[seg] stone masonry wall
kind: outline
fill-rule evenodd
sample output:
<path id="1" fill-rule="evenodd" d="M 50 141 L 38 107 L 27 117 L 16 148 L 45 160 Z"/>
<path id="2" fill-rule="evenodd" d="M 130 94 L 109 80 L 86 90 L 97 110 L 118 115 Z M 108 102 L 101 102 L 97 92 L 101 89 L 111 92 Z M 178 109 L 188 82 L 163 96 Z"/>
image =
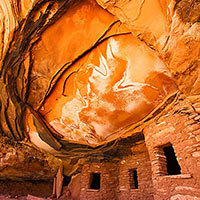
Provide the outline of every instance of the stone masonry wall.
<path id="1" fill-rule="evenodd" d="M 119 170 L 118 165 L 117 163 L 113 163 L 104 162 L 100 163 L 95 163 L 85 164 L 82 169 L 81 176 L 81 192 L 80 199 L 83 200 L 114 200 L 118 199 L 117 195 L 118 181 Z M 89 189 L 90 181 L 90 174 L 92 173 L 101 173 L 101 177 L 100 190 L 97 190 Z"/>
<path id="2" fill-rule="evenodd" d="M 133 155 L 125 157 L 120 161 L 119 188 L 119 192 L 120 190 L 119 196 L 119 200 L 152 200 L 153 198 L 153 193 L 152 195 L 153 190 L 152 183 L 152 178 L 151 165 L 147 149 L 145 144 L 144 142 L 138 145 L 137 145 L 132 148 L 133 154 Z M 131 169 L 137 169 L 138 181 L 138 189 L 131 189 L 130 186 L 130 177 L 129 170 Z"/>
<path id="3" fill-rule="evenodd" d="M 144 141 L 132 147 L 133 155 L 128 156 L 124 157 L 118 162 L 103 162 L 89 163 L 85 164 L 82 168 L 81 177 L 81 192 L 80 199 L 83 200 L 153 200 L 153 194 L 151 165 L 147 149 Z M 90 181 L 90 177 L 91 173 L 101 173 L 101 179 L 100 190 L 89 189 Z M 131 189 L 130 184 L 130 175 L 129 170 L 137 168 L 138 185 L 138 189 Z"/>
<path id="4" fill-rule="evenodd" d="M 200 132 L 200 115 L 192 109 L 192 107 L 188 105 L 184 102 L 180 102 L 174 106 L 169 113 L 161 117 L 161 118 L 144 129 L 145 138 L 150 157 L 152 164 L 154 195 L 155 200 L 189 200 L 200 200 Z M 179 164 L 181 168 L 181 175 L 167 175 L 166 170 L 166 161 L 165 156 L 160 147 L 169 143 L 171 143 L 173 147 Z"/>

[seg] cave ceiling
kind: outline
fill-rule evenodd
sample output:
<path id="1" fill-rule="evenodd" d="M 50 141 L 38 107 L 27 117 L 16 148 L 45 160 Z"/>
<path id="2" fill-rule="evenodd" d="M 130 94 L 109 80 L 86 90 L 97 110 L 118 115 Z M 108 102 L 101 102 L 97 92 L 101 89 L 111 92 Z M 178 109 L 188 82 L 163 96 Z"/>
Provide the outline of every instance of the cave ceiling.
<path id="1" fill-rule="evenodd" d="M 55 155 L 85 154 L 100 151 L 113 146 L 120 138 L 133 137 L 144 138 L 139 133 L 145 125 L 158 116 L 166 109 L 173 104 L 180 94 L 189 96 L 199 96 L 199 40 L 200 36 L 199 19 L 200 7 L 198 1 L 192 1 L 192 5 L 188 5 L 186 1 L 167 1 L 151 0 L 126 1 L 80 0 L 79 1 L 67 0 L 52 1 L 48 0 L 1 0 L 0 5 L 0 85 L 1 89 L 0 98 L 0 132 L 4 135 L 19 141 L 27 138 L 36 146 Z M 187 19 L 183 14 L 184 9 L 188 12 Z"/>

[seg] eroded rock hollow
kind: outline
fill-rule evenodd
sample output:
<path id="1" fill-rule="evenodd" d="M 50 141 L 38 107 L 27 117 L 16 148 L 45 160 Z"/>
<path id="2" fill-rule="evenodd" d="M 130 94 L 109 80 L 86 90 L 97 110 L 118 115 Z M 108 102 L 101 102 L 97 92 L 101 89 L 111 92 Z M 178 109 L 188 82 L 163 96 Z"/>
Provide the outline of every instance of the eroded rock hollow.
<path id="1" fill-rule="evenodd" d="M 159 120 L 164 124 L 165 118 L 173 121 L 173 114 L 190 116 L 194 121 L 194 125 L 199 126 L 200 100 L 200 82 L 199 60 L 200 52 L 200 2 L 196 0 L 145 0 L 130 1 L 78 0 L 61 0 L 57 1 L 45 0 L 1 0 L 0 5 L 0 119 L 0 130 L 1 142 L 0 147 L 4 153 L 0 154 L 0 178 L 9 178 L 9 172 L 13 178 L 42 179 L 44 175 L 38 172 L 44 168 L 48 171 L 44 179 L 51 179 L 55 174 L 58 167 L 64 165 L 64 173 L 69 176 L 80 169 L 83 163 L 102 162 L 111 162 L 125 158 L 126 156 L 135 155 L 133 146 L 137 146 L 139 141 L 146 142 L 147 150 L 141 150 L 149 153 L 151 162 L 154 161 L 152 145 L 158 146 L 172 143 L 171 139 L 164 142 L 168 132 L 160 137 L 164 139 L 158 144 L 154 143 L 154 136 L 149 136 L 150 132 L 156 132 L 156 124 Z M 22 163 L 28 163 L 27 156 L 27 150 L 36 164 L 45 161 L 41 167 L 36 167 L 31 176 L 29 171 L 23 177 L 20 171 L 13 166 L 19 163 L 23 171 Z M 172 123 L 179 132 L 185 129 L 183 124 L 179 126 Z M 154 198 L 167 199 L 168 197 L 158 197 L 154 191 Z M 149 199 L 153 198 L 153 190 L 151 196 L 143 197 Z M 199 139 L 197 143 L 195 148 L 199 148 Z M 110 199 L 116 199 L 120 197 L 110 197 Z M 34 149 L 31 153 L 27 148 Z M 11 144 L 6 143 L 10 138 Z M 15 161 L 11 161 L 14 155 Z"/>

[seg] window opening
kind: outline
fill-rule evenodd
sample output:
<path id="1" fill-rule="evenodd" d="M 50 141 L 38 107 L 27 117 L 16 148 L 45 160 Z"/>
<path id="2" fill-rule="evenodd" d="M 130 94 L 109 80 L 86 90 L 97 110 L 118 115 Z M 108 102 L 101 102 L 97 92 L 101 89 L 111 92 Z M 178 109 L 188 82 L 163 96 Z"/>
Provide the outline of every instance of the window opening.
<path id="1" fill-rule="evenodd" d="M 90 178 L 90 189 L 92 189 L 99 190 L 100 188 L 100 173 L 91 173 Z"/>
<path id="2" fill-rule="evenodd" d="M 168 175 L 174 175 L 181 174 L 181 169 L 176 157 L 173 146 L 170 143 L 170 146 L 163 147 L 164 154 L 166 157 L 166 163 L 167 171 Z"/>
<path id="3" fill-rule="evenodd" d="M 129 177 L 130 181 L 129 179 L 130 187 L 132 189 L 138 189 L 138 180 L 137 169 L 130 169 L 129 172 Z"/>

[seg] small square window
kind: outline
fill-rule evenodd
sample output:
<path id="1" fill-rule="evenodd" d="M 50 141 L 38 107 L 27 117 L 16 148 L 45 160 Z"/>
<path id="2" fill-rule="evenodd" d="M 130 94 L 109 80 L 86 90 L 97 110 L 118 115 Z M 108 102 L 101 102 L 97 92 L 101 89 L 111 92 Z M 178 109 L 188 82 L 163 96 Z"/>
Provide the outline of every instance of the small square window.
<path id="1" fill-rule="evenodd" d="M 130 188 L 133 189 L 138 189 L 138 180 L 137 169 L 129 169 L 129 178 Z"/>
<path id="2" fill-rule="evenodd" d="M 90 189 L 99 190 L 100 188 L 100 180 L 101 178 L 100 173 L 91 173 L 90 176 Z"/>

